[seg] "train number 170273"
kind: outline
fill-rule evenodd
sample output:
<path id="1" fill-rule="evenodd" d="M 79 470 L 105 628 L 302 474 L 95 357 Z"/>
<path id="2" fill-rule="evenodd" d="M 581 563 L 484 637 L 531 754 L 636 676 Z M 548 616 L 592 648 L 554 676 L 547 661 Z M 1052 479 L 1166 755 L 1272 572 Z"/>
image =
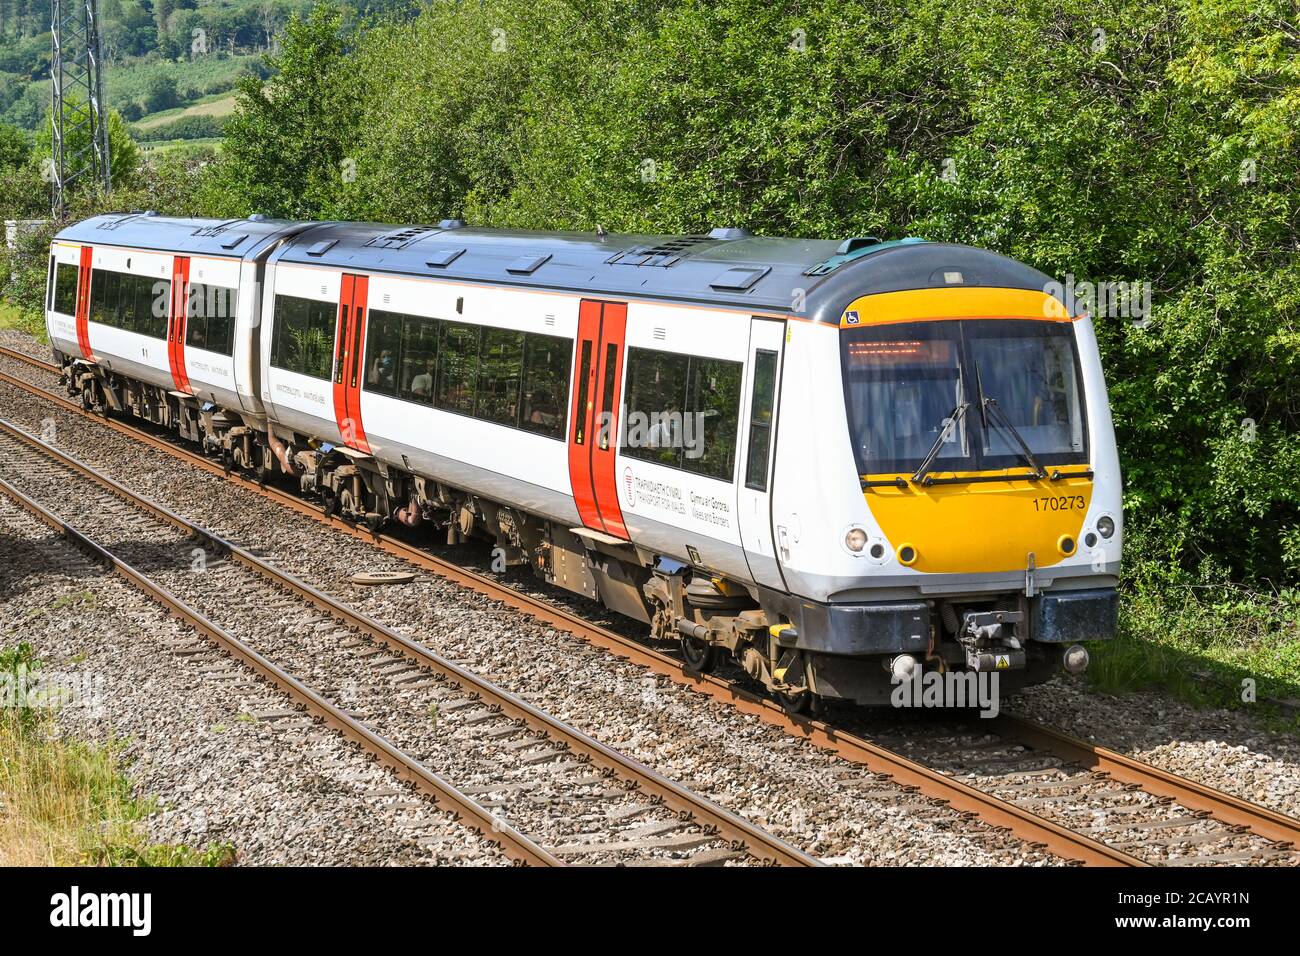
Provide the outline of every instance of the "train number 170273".
<path id="1" fill-rule="evenodd" d="M 1083 495 L 1059 495 L 1057 496 L 1044 496 L 1034 498 L 1035 510 L 1040 512 L 1082 509 L 1086 509 L 1086 501 Z"/>

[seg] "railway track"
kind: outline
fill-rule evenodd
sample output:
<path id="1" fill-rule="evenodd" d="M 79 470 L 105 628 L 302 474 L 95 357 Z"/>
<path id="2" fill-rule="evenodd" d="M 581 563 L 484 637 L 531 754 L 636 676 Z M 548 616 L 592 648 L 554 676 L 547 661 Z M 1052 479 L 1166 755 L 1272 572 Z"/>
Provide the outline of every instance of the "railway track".
<path id="1" fill-rule="evenodd" d="M 0 419 L 0 492 L 107 564 L 172 613 L 284 691 L 316 717 L 374 755 L 445 808 L 468 819 L 512 857 L 527 864 L 552 865 L 569 862 L 702 865 L 745 861 L 794 866 L 819 866 L 818 861 L 694 793 L 269 564 L 246 549 L 184 519 L 11 424 Z M 76 511 L 76 526 L 57 511 Z M 436 760 L 447 765 L 440 773 L 429 768 Z M 53 507 L 32 496 L 55 499 Z M 470 782 L 452 784 L 451 774 Z"/>
<path id="2" fill-rule="evenodd" d="M 1065 859 L 1091 865 L 1143 866 L 1168 859 L 1167 847 L 1228 845 L 1223 852 L 1180 858 L 1176 862 L 1296 862 L 1293 846 L 1300 841 L 1300 821 L 1051 729 L 1006 715 L 966 730 L 946 754 L 916 752 L 917 760 L 904 755 L 909 743 L 878 735 L 874 741 L 823 721 L 790 716 L 777 705 L 722 677 L 692 673 L 674 658 L 586 620 L 573 613 L 387 535 L 376 534 L 341 519 L 324 515 L 319 507 L 278 488 L 262 486 L 240 475 L 228 474 L 230 480 L 407 561 L 568 632 L 610 652 L 729 705 L 896 782 L 1010 832 Z M 94 414 L 50 390 L 1 371 L 0 380 L 150 444 L 210 472 L 224 474 L 224 468 L 202 455 L 141 428 Z M 0 348 L 0 355 L 55 376 L 58 369 L 33 357 Z M 984 738 L 991 734 L 999 743 L 991 747 Z"/>

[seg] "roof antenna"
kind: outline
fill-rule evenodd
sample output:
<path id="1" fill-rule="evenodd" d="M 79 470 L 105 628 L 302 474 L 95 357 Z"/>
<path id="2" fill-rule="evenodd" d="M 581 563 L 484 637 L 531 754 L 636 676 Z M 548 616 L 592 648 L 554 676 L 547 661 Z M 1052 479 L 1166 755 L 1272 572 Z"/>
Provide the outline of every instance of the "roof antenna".
<path id="1" fill-rule="evenodd" d="M 600 237 L 604 237 L 608 235 L 607 231 L 602 225 L 598 223 L 596 230 L 596 235 Z"/>

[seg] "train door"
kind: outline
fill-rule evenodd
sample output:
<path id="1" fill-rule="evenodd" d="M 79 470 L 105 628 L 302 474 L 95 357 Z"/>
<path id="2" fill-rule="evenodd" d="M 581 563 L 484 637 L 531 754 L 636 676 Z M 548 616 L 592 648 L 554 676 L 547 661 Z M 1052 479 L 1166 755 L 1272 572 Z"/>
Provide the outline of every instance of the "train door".
<path id="1" fill-rule="evenodd" d="M 753 580 L 768 587 L 785 589 L 773 541 L 770 494 L 777 425 L 777 411 L 782 349 L 785 327 L 784 321 L 752 318 L 747 363 L 748 372 L 744 406 L 746 412 L 743 436 L 737 514 L 741 539 Z"/>
<path id="2" fill-rule="evenodd" d="M 75 321 L 78 341 L 84 360 L 96 361 L 91 349 L 89 335 L 89 315 L 93 254 L 93 246 L 81 246 L 79 265 Z"/>
<path id="3" fill-rule="evenodd" d="M 361 418 L 360 387 L 364 371 L 363 362 L 363 348 L 368 296 L 368 276 L 343 274 L 341 280 L 335 347 L 333 394 L 336 420 L 344 444 L 366 453 L 370 452 Z"/>
<path id="4" fill-rule="evenodd" d="M 615 464 L 619 443 L 619 421 L 627 309 L 627 304 L 584 300 L 580 304 L 576 362 L 569 436 L 569 468 L 574 499 L 584 526 L 623 539 L 629 538 L 618 501 Z"/>
<path id="5" fill-rule="evenodd" d="M 175 390 L 192 393 L 186 369 L 184 349 L 188 314 L 190 258 L 186 256 L 173 256 L 171 293 L 168 309 L 168 360 Z"/>

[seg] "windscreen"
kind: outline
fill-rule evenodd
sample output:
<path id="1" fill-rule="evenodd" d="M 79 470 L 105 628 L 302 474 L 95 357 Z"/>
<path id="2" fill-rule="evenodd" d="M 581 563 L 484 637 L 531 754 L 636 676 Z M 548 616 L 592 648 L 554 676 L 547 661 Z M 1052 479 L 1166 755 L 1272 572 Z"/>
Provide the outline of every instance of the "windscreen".
<path id="1" fill-rule="evenodd" d="M 914 322 L 852 328 L 840 331 L 848 422 L 860 475 L 915 470 L 934 447 L 952 417 L 957 419 L 941 441 L 932 468 L 943 471 L 998 469 L 1026 464 L 1021 441 L 1041 465 L 1085 463 L 1087 452 L 1082 393 L 1073 330 L 1068 323 L 1007 319 Z"/>

